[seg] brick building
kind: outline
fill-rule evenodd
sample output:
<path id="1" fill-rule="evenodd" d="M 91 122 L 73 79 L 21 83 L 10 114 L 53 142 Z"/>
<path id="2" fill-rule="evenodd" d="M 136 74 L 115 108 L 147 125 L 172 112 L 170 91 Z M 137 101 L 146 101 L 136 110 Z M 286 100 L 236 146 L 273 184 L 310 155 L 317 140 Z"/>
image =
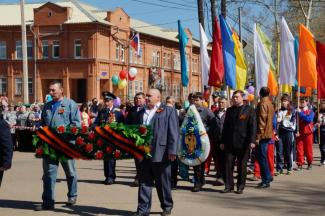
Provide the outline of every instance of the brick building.
<path id="1" fill-rule="evenodd" d="M 173 95 L 179 100 L 189 92 L 201 90 L 199 54 L 199 42 L 192 38 L 190 30 L 186 29 L 189 40 L 187 48 L 187 55 L 190 81 L 188 89 L 181 88 L 180 59 L 178 44 L 178 32 L 174 30 L 163 29 L 129 17 L 123 9 L 119 8 L 112 11 L 104 11 L 74 0 L 66 0 L 25 5 L 25 15 L 26 19 L 29 83 L 29 102 L 42 101 L 48 92 L 48 84 L 51 80 L 59 79 L 63 82 L 65 94 L 78 102 L 90 100 L 94 97 L 99 98 L 103 90 L 110 90 L 125 100 L 128 95 L 131 100 L 137 91 L 146 91 L 149 85 L 153 85 L 150 75 L 160 74 L 160 83 L 164 96 Z M 6 94 L 10 101 L 16 102 L 23 101 L 22 76 L 22 62 L 20 6 L 16 4 L 0 4 L 0 94 Z M 120 90 L 112 85 L 111 79 L 114 74 L 118 75 L 121 70 L 128 70 L 129 67 L 135 67 L 138 72 L 135 81 L 129 81 L 127 88 Z M 140 33 L 141 56 L 137 56 L 134 50 L 128 46 L 129 39 L 136 32 Z"/>

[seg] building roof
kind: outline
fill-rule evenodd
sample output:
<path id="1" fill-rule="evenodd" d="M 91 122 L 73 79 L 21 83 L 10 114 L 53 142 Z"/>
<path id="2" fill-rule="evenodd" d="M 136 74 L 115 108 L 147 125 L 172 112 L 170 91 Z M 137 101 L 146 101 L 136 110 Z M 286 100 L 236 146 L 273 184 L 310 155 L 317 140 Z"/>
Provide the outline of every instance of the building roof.
<path id="1" fill-rule="evenodd" d="M 63 7 L 70 7 L 72 10 L 72 14 L 69 20 L 64 23 L 68 24 L 77 23 L 82 23 L 97 22 L 109 25 L 114 25 L 104 19 L 107 17 L 107 11 L 104 11 L 90 5 L 81 2 L 76 0 L 53 0 L 49 2 L 52 2 Z M 167 29 L 154 25 L 132 18 L 130 18 L 130 27 L 141 34 L 144 34 L 164 39 L 178 43 L 178 31 L 176 30 Z M 0 13 L 2 17 L 6 17 L 6 19 L 0 19 L 0 26 L 21 26 L 21 17 L 16 14 L 20 14 L 20 4 L 8 4 L 2 3 L 0 6 Z M 33 9 L 38 8 L 45 4 L 47 2 L 42 2 L 38 3 L 25 3 L 25 16 L 26 24 L 30 24 L 33 23 Z M 193 38 L 192 43 L 193 46 L 200 47 L 200 43 L 199 40 Z"/>

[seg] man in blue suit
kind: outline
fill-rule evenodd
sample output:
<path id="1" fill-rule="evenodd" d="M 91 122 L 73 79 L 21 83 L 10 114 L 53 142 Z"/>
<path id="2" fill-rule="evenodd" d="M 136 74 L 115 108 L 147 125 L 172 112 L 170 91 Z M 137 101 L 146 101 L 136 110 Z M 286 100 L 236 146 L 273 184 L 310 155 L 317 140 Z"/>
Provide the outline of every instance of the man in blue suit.
<path id="1" fill-rule="evenodd" d="M 63 96 L 63 89 L 62 84 L 58 81 L 51 82 L 49 87 L 51 96 L 52 96 L 52 101 L 46 103 L 43 109 L 41 116 L 41 125 L 55 128 L 62 125 L 66 127 L 73 126 L 80 127 L 81 125 L 80 113 L 76 103 L 74 101 Z M 38 206 L 34 209 L 37 211 L 46 210 L 50 210 L 54 209 L 55 200 L 54 193 L 55 186 L 56 182 L 58 165 L 59 165 L 59 161 L 48 158 L 43 158 L 43 191 L 42 198 L 43 202 L 41 206 Z M 77 198 L 77 177 L 75 165 L 75 160 L 71 159 L 66 160 L 68 161 L 61 161 L 61 164 L 64 170 L 67 179 L 68 189 L 68 200 L 67 205 L 75 205 Z"/>
<path id="2" fill-rule="evenodd" d="M 12 159 L 13 153 L 13 144 L 12 142 L 10 129 L 8 123 L 4 120 L 2 115 L 3 111 L 3 107 L 1 105 L 0 110 L 0 188 L 1 186 L 2 180 L 4 172 L 5 171 L 11 168 Z"/>
<path id="3" fill-rule="evenodd" d="M 171 211 L 173 207 L 173 201 L 171 191 L 171 161 L 175 161 L 176 157 L 177 148 L 179 137 L 179 127 L 177 113 L 175 108 L 166 106 L 161 103 L 161 95 L 159 90 L 155 89 L 150 89 L 147 94 L 147 105 L 138 115 L 137 124 L 151 125 L 153 130 L 153 138 L 150 144 L 152 157 L 144 159 L 139 163 L 139 179 L 138 202 L 137 212 L 133 215 L 138 216 L 146 216 L 150 214 L 152 195 L 152 187 L 155 185 L 161 205 L 163 210 L 162 215 L 171 215 Z"/>
<path id="4" fill-rule="evenodd" d="M 99 111 L 94 123 L 95 126 L 99 126 L 103 124 L 108 124 L 114 122 L 120 122 L 118 123 L 124 122 L 124 117 L 121 112 L 119 108 L 114 106 L 113 100 L 117 98 L 116 97 L 115 95 L 107 91 L 106 91 L 102 93 L 102 95 L 104 99 L 104 108 Z M 106 185 L 111 185 L 115 183 L 116 175 L 116 170 L 115 172 L 116 164 L 116 159 L 112 158 L 113 159 L 105 159 L 103 163 L 104 163 L 104 174 L 105 178 L 104 183 Z"/>

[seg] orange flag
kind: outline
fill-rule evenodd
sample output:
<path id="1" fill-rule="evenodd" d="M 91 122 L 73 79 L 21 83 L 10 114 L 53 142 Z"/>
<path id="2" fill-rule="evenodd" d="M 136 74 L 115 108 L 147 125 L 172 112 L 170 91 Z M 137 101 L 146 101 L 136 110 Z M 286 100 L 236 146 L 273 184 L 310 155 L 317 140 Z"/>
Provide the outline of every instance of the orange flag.
<path id="1" fill-rule="evenodd" d="M 299 29 L 299 45 L 298 68 L 298 85 L 302 87 L 316 89 L 317 87 L 317 71 L 316 60 L 317 54 L 316 47 L 313 34 L 307 29 L 304 25 L 300 24 Z"/>

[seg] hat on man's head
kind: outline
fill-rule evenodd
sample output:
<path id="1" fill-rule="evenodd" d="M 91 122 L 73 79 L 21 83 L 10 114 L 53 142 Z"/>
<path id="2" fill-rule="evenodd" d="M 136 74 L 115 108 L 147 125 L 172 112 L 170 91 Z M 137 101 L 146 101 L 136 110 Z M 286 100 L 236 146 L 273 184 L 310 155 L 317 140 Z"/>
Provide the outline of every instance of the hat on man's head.
<path id="1" fill-rule="evenodd" d="M 105 91 L 103 92 L 102 93 L 103 99 L 106 100 L 112 100 L 116 99 L 116 96 L 110 92 L 106 91 Z"/>

